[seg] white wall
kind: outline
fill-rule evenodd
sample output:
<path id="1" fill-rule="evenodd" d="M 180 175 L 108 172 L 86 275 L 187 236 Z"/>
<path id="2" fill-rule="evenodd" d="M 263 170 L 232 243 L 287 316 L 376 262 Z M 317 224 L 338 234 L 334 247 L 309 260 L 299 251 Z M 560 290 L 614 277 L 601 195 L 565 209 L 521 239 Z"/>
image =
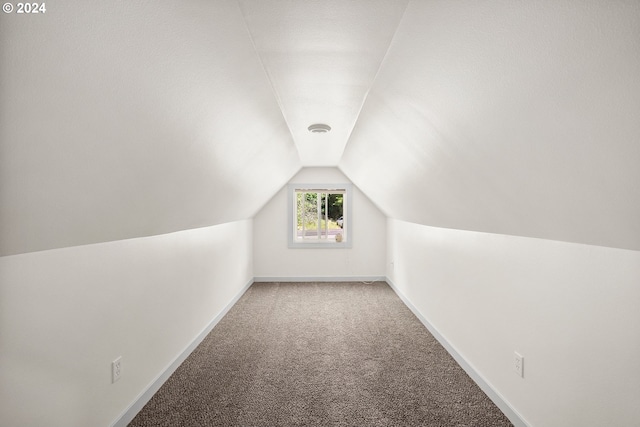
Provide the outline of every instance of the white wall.
<path id="1" fill-rule="evenodd" d="M 225 307 L 252 278 L 252 221 L 246 220 L 176 233 L 10 256 L 0 258 L 0 338 L 0 426 L 57 426 L 62 427 L 107 426 L 115 420 Z M 123 375 L 117 383 L 111 384 L 111 361 L 122 355 Z"/>
<path id="2" fill-rule="evenodd" d="M 640 426 L 640 365 L 637 360 L 640 347 L 640 252 L 537 239 L 437 228 L 388 219 L 388 276 L 395 285 L 463 358 L 533 427 Z M 514 350 L 525 356 L 525 375 L 523 380 L 513 372 Z"/>
<path id="3" fill-rule="evenodd" d="M 352 215 L 352 248 L 338 249 L 289 249 L 287 239 L 287 190 L 285 185 L 263 208 L 254 219 L 254 274 L 257 279 L 314 278 L 344 278 L 385 277 L 386 218 L 382 214 L 357 187 L 353 186 Z M 303 168 L 289 183 L 347 183 L 351 182 L 336 168 Z"/>

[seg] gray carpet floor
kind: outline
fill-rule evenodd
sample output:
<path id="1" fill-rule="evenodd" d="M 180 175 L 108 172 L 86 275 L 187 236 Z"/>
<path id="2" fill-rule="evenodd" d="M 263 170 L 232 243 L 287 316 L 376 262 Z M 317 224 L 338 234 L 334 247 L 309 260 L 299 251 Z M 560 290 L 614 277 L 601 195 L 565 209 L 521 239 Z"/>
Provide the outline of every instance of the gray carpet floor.
<path id="1" fill-rule="evenodd" d="M 460 367 L 403 303 L 386 283 L 254 283 L 238 302 L 160 389 L 129 425 L 132 427 L 170 426 L 512 426 L 510 422 Z"/>

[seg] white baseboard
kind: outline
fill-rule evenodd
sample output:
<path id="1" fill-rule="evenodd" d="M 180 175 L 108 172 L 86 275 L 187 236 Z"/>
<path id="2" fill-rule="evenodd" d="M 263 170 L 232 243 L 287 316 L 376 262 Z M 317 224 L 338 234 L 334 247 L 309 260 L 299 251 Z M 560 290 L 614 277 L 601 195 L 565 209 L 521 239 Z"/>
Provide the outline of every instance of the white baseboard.
<path id="1" fill-rule="evenodd" d="M 446 339 L 418 310 L 411 302 L 395 285 L 388 277 L 385 280 L 403 302 L 423 324 L 429 331 L 483 391 L 496 405 L 514 425 L 516 427 L 531 427 L 524 419 L 503 397 L 500 393 L 496 391 L 493 387 L 482 375 L 478 373 L 470 363 L 462 357 L 455 347 L 450 344 Z"/>
<path id="2" fill-rule="evenodd" d="M 217 324 L 236 303 L 255 281 L 251 279 L 222 310 L 219 314 L 214 317 L 201 333 L 197 335 L 191 343 L 177 356 L 135 400 L 115 422 L 111 424 L 111 427 L 126 427 L 173 373 L 195 349 Z"/>
<path id="3" fill-rule="evenodd" d="M 386 276 L 318 276 L 312 277 L 306 276 L 304 277 L 254 277 L 254 282 L 363 282 L 386 281 Z"/>

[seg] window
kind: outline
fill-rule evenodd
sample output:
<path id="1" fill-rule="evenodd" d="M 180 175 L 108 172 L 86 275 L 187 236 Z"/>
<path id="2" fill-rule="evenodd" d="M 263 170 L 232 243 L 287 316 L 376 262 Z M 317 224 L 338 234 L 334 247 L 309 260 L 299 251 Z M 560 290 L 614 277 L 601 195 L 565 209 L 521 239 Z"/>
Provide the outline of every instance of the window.
<path id="1" fill-rule="evenodd" d="M 351 210 L 351 188 L 350 184 L 311 185 L 307 184 L 290 184 L 288 188 L 288 235 L 290 248 L 346 248 L 351 247 L 351 222 L 350 218 Z"/>

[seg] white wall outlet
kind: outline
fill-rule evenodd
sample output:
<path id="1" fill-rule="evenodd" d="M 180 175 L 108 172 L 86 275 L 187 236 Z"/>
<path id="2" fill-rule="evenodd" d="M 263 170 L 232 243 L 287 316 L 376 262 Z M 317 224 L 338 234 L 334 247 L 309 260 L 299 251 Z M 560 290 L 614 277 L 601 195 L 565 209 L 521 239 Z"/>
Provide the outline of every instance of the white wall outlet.
<path id="1" fill-rule="evenodd" d="M 521 377 L 523 378 L 524 376 L 524 357 L 517 352 L 514 352 L 514 369 L 517 374 Z"/>
<path id="2" fill-rule="evenodd" d="M 120 379 L 122 372 L 122 357 L 120 356 L 112 362 L 112 383 L 114 383 L 118 380 Z"/>

